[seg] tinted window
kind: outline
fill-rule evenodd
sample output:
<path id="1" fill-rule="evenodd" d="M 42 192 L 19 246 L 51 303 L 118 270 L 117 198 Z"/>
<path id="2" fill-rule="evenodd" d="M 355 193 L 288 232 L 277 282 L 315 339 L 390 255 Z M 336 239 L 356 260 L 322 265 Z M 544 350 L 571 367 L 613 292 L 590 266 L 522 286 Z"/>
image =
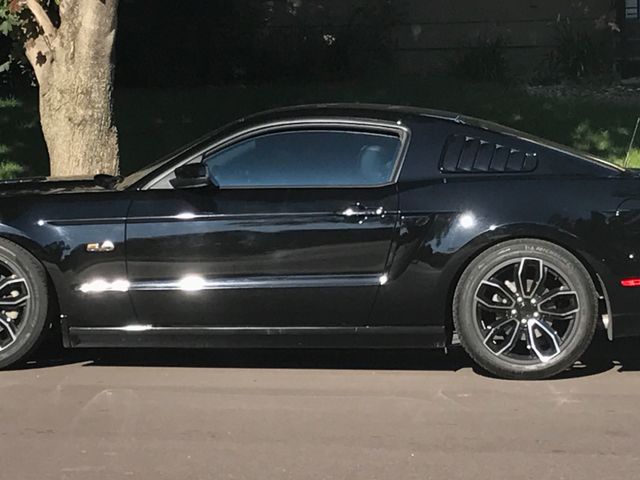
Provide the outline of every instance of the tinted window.
<path id="1" fill-rule="evenodd" d="M 223 187 L 266 186 L 357 186 L 382 184 L 391 181 L 400 146 L 400 138 L 390 135 L 359 132 L 331 131 L 297 131 L 292 132 L 267 134 L 244 141 L 214 154 L 205 160 L 211 176 Z"/>

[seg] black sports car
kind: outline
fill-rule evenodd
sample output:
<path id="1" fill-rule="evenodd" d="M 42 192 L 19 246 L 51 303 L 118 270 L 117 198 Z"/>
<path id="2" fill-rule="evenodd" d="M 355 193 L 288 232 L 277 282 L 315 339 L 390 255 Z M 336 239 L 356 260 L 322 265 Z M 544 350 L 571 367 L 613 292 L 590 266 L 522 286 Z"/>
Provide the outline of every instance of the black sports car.
<path id="1" fill-rule="evenodd" d="M 568 368 L 583 354 L 600 324 L 612 338 L 640 333 L 640 181 L 634 172 L 500 126 L 454 114 L 403 107 L 351 105 L 316 105 L 278 110 L 243 119 L 124 179 L 102 175 L 89 179 L 23 179 L 0 184 L 0 366 L 5 367 L 26 358 L 54 322 L 59 322 L 65 347 L 444 347 L 458 338 L 469 354 L 486 370 L 507 378 L 546 378 Z"/>

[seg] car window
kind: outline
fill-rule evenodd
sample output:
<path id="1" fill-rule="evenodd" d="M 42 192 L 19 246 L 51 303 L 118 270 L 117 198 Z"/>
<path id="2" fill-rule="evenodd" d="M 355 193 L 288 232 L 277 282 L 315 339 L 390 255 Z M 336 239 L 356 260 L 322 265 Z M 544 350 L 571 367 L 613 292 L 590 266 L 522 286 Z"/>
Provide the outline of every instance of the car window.
<path id="1" fill-rule="evenodd" d="M 315 130 L 273 133 L 251 138 L 215 153 L 204 160 L 211 176 L 222 187 L 289 187 L 312 186 L 363 186 L 384 184 L 392 180 L 401 143 L 399 138 L 393 135 L 359 132 Z"/>

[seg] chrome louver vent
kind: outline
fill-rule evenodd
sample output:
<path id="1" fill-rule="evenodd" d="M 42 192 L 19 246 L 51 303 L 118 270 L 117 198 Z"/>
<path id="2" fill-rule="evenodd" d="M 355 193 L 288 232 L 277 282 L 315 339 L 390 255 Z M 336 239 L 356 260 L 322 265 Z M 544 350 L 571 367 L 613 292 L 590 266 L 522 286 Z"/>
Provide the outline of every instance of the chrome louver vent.
<path id="1" fill-rule="evenodd" d="M 462 135 L 452 135 L 447 140 L 440 163 L 440 170 L 444 173 L 515 173 L 532 172 L 537 168 L 537 159 L 536 154 L 485 141 L 481 139 Z"/>

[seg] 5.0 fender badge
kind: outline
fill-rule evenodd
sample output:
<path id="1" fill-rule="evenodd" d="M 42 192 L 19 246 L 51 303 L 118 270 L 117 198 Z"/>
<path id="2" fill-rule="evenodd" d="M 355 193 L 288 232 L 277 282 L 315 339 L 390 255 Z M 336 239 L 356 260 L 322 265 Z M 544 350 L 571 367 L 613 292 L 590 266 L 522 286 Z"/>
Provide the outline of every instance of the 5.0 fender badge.
<path id="1" fill-rule="evenodd" d="M 100 253 L 111 252 L 115 249 L 115 245 L 112 241 L 106 240 L 102 244 L 98 243 L 89 243 L 86 247 L 86 251 L 92 253 Z"/>

